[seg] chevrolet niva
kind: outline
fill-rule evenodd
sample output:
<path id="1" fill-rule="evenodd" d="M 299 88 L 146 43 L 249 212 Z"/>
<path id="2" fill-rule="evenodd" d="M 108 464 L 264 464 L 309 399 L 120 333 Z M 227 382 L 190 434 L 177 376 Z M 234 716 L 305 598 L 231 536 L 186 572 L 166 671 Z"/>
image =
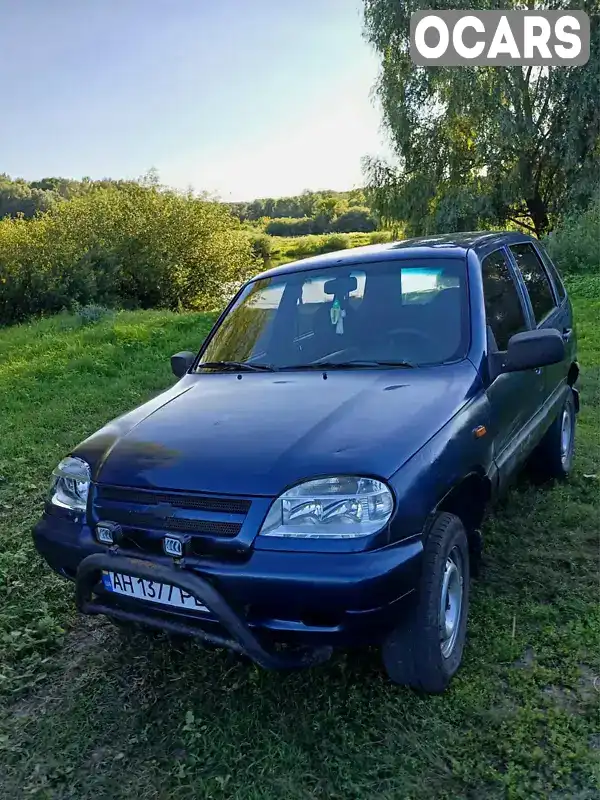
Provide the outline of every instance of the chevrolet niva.
<path id="1" fill-rule="evenodd" d="M 572 467 L 579 373 L 571 305 L 558 272 L 539 241 L 518 233 L 485 232 L 429 237 L 323 255 L 272 269 L 246 282 L 219 318 L 198 353 L 177 353 L 170 361 L 178 382 L 162 394 L 112 422 L 77 446 L 56 468 L 42 518 L 33 529 L 36 546 L 52 568 L 75 583 L 76 606 L 85 614 L 103 614 L 122 624 L 195 636 L 206 644 L 234 650 L 269 668 L 291 668 L 323 662 L 335 648 L 380 645 L 384 668 L 392 681 L 429 692 L 443 691 L 460 665 L 466 638 L 470 575 L 476 570 L 481 548 L 480 526 L 487 509 L 526 461 L 547 478 L 564 479 Z"/>

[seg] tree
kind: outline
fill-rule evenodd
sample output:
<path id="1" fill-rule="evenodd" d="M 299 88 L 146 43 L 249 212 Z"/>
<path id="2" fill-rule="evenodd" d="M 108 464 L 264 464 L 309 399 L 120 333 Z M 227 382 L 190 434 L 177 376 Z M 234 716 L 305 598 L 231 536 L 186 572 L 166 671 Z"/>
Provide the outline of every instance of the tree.
<path id="1" fill-rule="evenodd" d="M 335 219 L 332 226 L 336 232 L 346 233 L 357 232 L 371 232 L 377 229 L 377 223 L 375 219 L 372 215 L 369 208 L 365 207 L 351 207 Z"/>
<path id="2" fill-rule="evenodd" d="M 411 13 L 418 10 L 524 8 L 522 3 L 510 0 L 365 0 L 365 36 L 380 55 L 382 67 L 377 91 L 383 107 L 385 125 L 391 137 L 398 161 L 395 166 L 378 160 L 367 160 L 368 194 L 372 207 L 388 225 L 403 219 L 409 232 L 417 234 L 511 223 L 541 235 L 551 230 L 567 208 L 585 207 L 600 179 L 600 29 L 598 0 L 550 0 L 534 7 L 586 10 L 591 16 L 591 50 L 589 63 L 580 67 L 507 67 L 421 68 L 412 63 L 409 53 L 409 25 Z"/>

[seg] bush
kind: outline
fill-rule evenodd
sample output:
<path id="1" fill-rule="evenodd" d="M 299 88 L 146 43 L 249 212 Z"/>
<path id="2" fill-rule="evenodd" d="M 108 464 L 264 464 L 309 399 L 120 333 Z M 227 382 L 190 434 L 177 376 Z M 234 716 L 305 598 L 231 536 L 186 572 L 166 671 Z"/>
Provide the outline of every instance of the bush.
<path id="1" fill-rule="evenodd" d="M 273 254 L 273 242 L 271 236 L 264 234 L 256 236 L 251 240 L 252 244 L 252 252 L 255 257 L 260 259 L 265 263 L 271 259 Z"/>
<path id="2" fill-rule="evenodd" d="M 277 236 L 303 236 L 308 235 L 314 232 L 314 220 L 308 216 L 301 218 L 277 218 L 269 220 L 265 228 L 265 232 L 270 235 Z"/>
<path id="3" fill-rule="evenodd" d="M 352 207 L 335 219 L 331 227 L 337 232 L 347 233 L 358 232 L 371 232 L 376 230 L 377 223 L 369 208 L 365 207 Z"/>
<path id="4" fill-rule="evenodd" d="M 76 309 L 77 318 L 79 319 L 82 325 L 92 325 L 101 321 L 111 314 L 111 310 L 103 306 L 99 305 L 90 304 Z"/>
<path id="5" fill-rule="evenodd" d="M 293 248 L 288 251 L 289 255 L 293 257 L 305 257 L 315 255 L 323 251 L 320 249 L 322 244 L 323 237 L 321 236 L 312 235 L 303 237 L 294 244 Z"/>
<path id="6" fill-rule="evenodd" d="M 392 241 L 392 237 L 391 232 L 387 231 L 373 231 L 369 236 L 369 240 L 370 244 L 378 244 L 387 243 Z"/>
<path id="7" fill-rule="evenodd" d="M 250 240 L 223 204 L 192 198 L 150 187 L 133 184 L 124 188 L 102 188 L 57 204 L 51 211 L 32 220 L 6 218 L 0 221 L 0 325 L 16 322 L 35 314 L 55 313 L 63 309 L 92 304 L 150 308 L 211 308 L 219 306 L 223 284 L 244 279 L 255 267 Z"/>
<path id="8" fill-rule="evenodd" d="M 567 275 L 571 274 L 578 275 L 587 274 L 591 276 L 596 275 L 600 272 L 600 193 L 585 211 L 572 214 L 566 217 L 562 224 L 545 239 L 544 243 L 551 257 L 556 263 L 561 273 Z"/>
<path id="9" fill-rule="evenodd" d="M 319 252 L 324 253 L 347 249 L 350 245 L 350 240 L 348 236 L 343 234 L 333 234 L 326 237 L 320 247 Z"/>

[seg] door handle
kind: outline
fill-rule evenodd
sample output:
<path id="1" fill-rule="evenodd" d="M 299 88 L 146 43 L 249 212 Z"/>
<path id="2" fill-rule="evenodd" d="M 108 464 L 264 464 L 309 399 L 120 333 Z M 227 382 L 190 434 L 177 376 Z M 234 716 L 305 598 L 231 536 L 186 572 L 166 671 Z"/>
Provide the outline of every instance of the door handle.
<path id="1" fill-rule="evenodd" d="M 563 330 L 562 337 L 565 342 L 567 342 L 570 340 L 572 333 L 572 328 L 564 328 Z"/>

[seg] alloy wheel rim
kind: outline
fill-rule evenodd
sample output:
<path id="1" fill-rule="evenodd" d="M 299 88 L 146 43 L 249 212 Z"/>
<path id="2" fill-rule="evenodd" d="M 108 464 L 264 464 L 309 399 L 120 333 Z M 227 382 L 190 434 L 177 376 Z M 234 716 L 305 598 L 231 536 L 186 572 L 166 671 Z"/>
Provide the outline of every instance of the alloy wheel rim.
<path id="1" fill-rule="evenodd" d="M 561 423 L 561 460 L 563 467 L 567 466 L 570 458 L 572 443 L 573 433 L 572 414 L 569 406 L 567 405 L 563 411 Z"/>
<path id="2" fill-rule="evenodd" d="M 463 584 L 464 584 L 461 555 L 457 548 L 454 548 L 447 558 L 445 564 L 440 602 L 440 616 L 439 620 L 440 630 L 440 646 L 443 657 L 448 658 L 454 650 L 458 637 L 462 616 L 463 594 Z"/>

